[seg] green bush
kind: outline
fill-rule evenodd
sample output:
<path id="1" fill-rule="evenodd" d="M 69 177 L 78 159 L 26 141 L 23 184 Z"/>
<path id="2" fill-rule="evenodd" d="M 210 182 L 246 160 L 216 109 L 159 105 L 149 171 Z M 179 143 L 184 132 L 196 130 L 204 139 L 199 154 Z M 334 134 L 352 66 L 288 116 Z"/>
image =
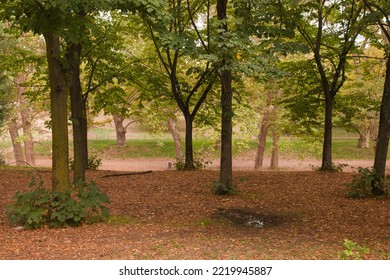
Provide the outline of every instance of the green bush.
<path id="1" fill-rule="evenodd" d="M 377 174 L 373 168 L 366 168 L 358 167 L 358 174 L 354 176 L 354 177 L 351 183 L 346 184 L 346 187 L 349 189 L 348 196 L 352 198 L 364 198 L 369 196 L 372 194 L 372 190 L 373 184 L 377 184 L 377 186 L 383 188 L 383 181 Z"/>
<path id="2" fill-rule="evenodd" d="M 226 185 L 221 182 L 214 182 L 212 186 L 213 190 L 213 193 L 216 195 L 229 195 L 234 194 L 234 190 L 226 187 Z"/>
<path id="3" fill-rule="evenodd" d="M 100 167 L 102 163 L 102 159 L 97 156 L 93 155 L 88 158 L 87 163 L 86 169 L 92 170 L 96 170 Z M 70 169 L 74 170 L 74 160 L 75 159 L 71 158 L 69 160 L 69 165 Z"/>
<path id="4" fill-rule="evenodd" d="M 208 161 L 202 158 L 197 158 L 199 159 L 194 159 L 193 163 L 196 170 L 201 170 L 205 168 L 207 164 L 211 164 L 213 162 L 209 161 Z M 185 169 L 185 162 L 181 161 L 178 161 L 174 163 L 174 167 L 175 169 L 180 171 Z"/>
<path id="5" fill-rule="evenodd" d="M 69 192 L 63 192 L 51 191 L 45 188 L 42 179 L 37 187 L 34 178 L 30 184 L 32 190 L 25 192 L 17 192 L 12 198 L 16 201 L 12 204 L 7 206 L 6 211 L 6 215 L 12 225 L 19 226 L 29 229 L 41 228 L 46 225 L 52 227 L 78 226 L 86 222 L 92 222 L 99 221 L 109 216 L 109 212 L 105 204 L 109 202 L 108 197 L 92 182 L 88 184 L 82 183 L 76 185 Z"/>

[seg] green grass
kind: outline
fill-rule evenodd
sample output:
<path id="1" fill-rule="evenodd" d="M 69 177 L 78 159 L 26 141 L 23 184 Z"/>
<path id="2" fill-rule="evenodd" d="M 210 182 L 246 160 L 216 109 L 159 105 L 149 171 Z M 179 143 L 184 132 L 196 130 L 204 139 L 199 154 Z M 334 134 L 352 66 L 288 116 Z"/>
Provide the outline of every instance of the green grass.
<path id="1" fill-rule="evenodd" d="M 166 138 L 132 139 L 127 139 L 127 146 L 123 148 L 118 147 L 115 140 L 99 139 L 101 140 L 92 139 L 88 140 L 90 153 L 102 158 L 114 158 L 118 159 L 135 158 L 176 158 L 173 140 L 166 136 Z M 279 145 L 280 155 L 281 158 L 295 159 L 321 159 L 322 149 L 322 145 L 321 141 L 310 141 L 307 139 L 295 137 L 281 137 Z M 359 160 L 373 160 L 374 156 L 374 151 L 372 147 L 365 149 L 361 149 L 357 148 L 357 137 L 351 137 L 355 135 L 336 128 L 333 143 L 333 158 L 340 160 L 350 160 L 354 159 Z M 208 139 L 193 139 L 195 158 L 202 158 L 207 160 L 218 158 L 220 153 L 214 142 Z M 237 141 L 233 148 L 233 156 L 238 157 L 244 155 L 252 158 L 256 155 L 257 143 L 256 139 L 248 142 Z M 35 146 L 36 154 L 42 157 L 51 157 L 51 141 L 37 143 Z M 270 156 L 272 143 L 271 139 L 268 139 L 266 146 L 266 156 Z M 9 143 L 1 143 L 0 148 L 3 149 L 9 147 Z M 101 130 L 103 134 L 108 132 L 105 130 Z M 70 151 L 73 147 L 70 143 Z"/>

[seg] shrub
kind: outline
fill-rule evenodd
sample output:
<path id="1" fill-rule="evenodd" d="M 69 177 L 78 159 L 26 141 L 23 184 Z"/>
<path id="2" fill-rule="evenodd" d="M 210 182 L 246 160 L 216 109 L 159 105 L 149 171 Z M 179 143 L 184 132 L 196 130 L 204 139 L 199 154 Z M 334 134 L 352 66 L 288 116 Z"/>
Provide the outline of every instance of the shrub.
<path id="1" fill-rule="evenodd" d="M 100 167 L 102 163 L 102 159 L 95 155 L 88 157 L 86 169 L 92 170 L 96 170 Z M 74 160 L 75 159 L 71 158 L 69 160 L 69 165 L 70 169 L 74 170 Z"/>
<path id="2" fill-rule="evenodd" d="M 230 195 L 234 193 L 234 190 L 229 188 L 227 188 L 225 184 L 221 182 L 214 182 L 212 186 L 213 188 L 213 193 L 216 195 Z"/>
<path id="3" fill-rule="evenodd" d="M 213 162 L 205 160 L 202 158 L 197 158 L 199 159 L 194 159 L 194 162 L 193 162 L 195 169 L 200 170 L 205 168 L 207 164 L 211 164 Z M 174 167 L 175 169 L 180 171 L 185 169 L 185 162 L 181 161 L 178 161 L 174 163 Z"/>
<path id="4" fill-rule="evenodd" d="M 353 179 L 351 183 L 346 184 L 346 187 L 349 189 L 348 196 L 352 198 L 363 198 L 372 195 L 372 189 L 374 183 L 378 187 L 384 189 L 385 193 L 388 193 L 387 187 L 385 185 L 383 181 L 377 174 L 373 168 L 366 168 L 358 167 L 358 173 Z"/>
<path id="5" fill-rule="evenodd" d="M 88 184 L 82 183 L 78 184 L 67 192 L 63 192 L 51 191 L 45 188 L 42 179 L 37 186 L 34 179 L 29 183 L 32 190 L 25 192 L 18 192 L 13 196 L 14 204 L 8 205 L 6 209 L 6 215 L 12 225 L 19 226 L 29 229 L 41 228 L 46 225 L 50 227 L 78 226 L 86 222 L 93 222 L 102 220 L 103 218 L 107 218 L 109 214 L 108 209 L 104 204 L 109 203 L 108 197 L 92 182 Z"/>

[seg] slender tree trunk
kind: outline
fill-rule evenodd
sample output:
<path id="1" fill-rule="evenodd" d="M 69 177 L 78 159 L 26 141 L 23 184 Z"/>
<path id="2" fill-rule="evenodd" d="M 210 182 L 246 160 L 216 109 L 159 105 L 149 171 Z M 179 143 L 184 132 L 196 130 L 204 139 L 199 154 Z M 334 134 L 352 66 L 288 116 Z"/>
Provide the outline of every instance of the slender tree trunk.
<path id="1" fill-rule="evenodd" d="M 325 99 L 325 117 L 324 136 L 323 149 L 321 170 L 331 170 L 332 168 L 332 130 L 333 124 L 332 126 L 333 104 L 333 100 L 330 96 L 326 96 Z"/>
<path id="2" fill-rule="evenodd" d="M 25 165 L 25 163 L 22 146 L 19 138 L 19 134 L 17 124 L 12 119 L 9 125 L 9 129 L 8 129 L 10 134 L 13 147 L 14 155 L 15 159 L 15 163 L 17 166 L 21 166 Z"/>
<path id="3" fill-rule="evenodd" d="M 25 89 L 26 88 L 20 85 L 27 80 L 27 74 L 20 74 L 16 77 L 15 82 L 17 86 L 17 90 L 18 98 L 20 104 L 21 110 L 21 117 L 24 140 L 24 146 L 26 161 L 26 163 L 32 166 L 35 166 L 35 162 L 34 143 L 32 133 L 32 120 L 29 105 L 24 96 Z"/>
<path id="4" fill-rule="evenodd" d="M 68 85 L 70 93 L 71 115 L 73 134 L 74 160 L 74 175 L 73 182 L 76 183 L 80 181 L 85 181 L 85 172 L 87 164 L 87 151 L 85 143 L 87 141 L 86 120 L 86 112 L 85 103 L 83 98 L 80 77 L 80 62 L 82 47 L 80 44 L 69 43 L 67 50 L 67 59 L 69 64 L 68 81 Z"/>
<path id="5" fill-rule="evenodd" d="M 266 140 L 267 138 L 270 120 L 271 107 L 272 91 L 273 90 L 269 89 L 267 95 L 265 105 L 264 104 L 262 115 L 263 115 L 261 123 L 259 125 L 258 144 L 256 156 L 255 161 L 255 170 L 261 170 L 263 165 L 264 157 L 266 146 Z"/>
<path id="6" fill-rule="evenodd" d="M 359 137 L 357 145 L 358 148 L 362 149 L 369 148 L 370 144 L 370 133 L 368 129 L 365 134 L 364 132 L 359 133 Z"/>
<path id="7" fill-rule="evenodd" d="M 390 58 L 388 58 L 386 65 L 386 75 L 384 89 L 382 99 L 381 101 L 380 116 L 378 135 L 376 144 L 376 148 L 374 164 L 374 168 L 379 177 L 383 179 L 385 176 L 386 163 L 388 150 L 390 129 Z M 373 194 L 378 195 L 384 194 L 384 190 L 376 185 L 378 184 L 372 184 L 372 190 Z"/>
<path id="8" fill-rule="evenodd" d="M 277 170 L 279 167 L 279 133 L 275 127 L 272 132 L 273 141 L 272 146 L 272 152 L 270 169 L 275 170 Z"/>
<path id="9" fill-rule="evenodd" d="M 260 130 L 258 136 L 258 144 L 255 161 L 255 169 L 257 170 L 261 170 L 263 165 L 264 157 L 266 146 L 266 142 L 269 126 L 269 115 L 268 111 L 265 111 L 263 117 L 262 121 L 260 125 Z"/>
<path id="10" fill-rule="evenodd" d="M 46 45 L 47 60 L 48 64 L 50 87 L 50 101 L 51 109 L 52 131 L 52 189 L 58 191 L 66 191 L 70 188 L 69 171 L 69 153 L 68 128 L 67 123 L 68 119 L 67 92 L 67 87 L 65 77 L 65 72 L 62 66 L 61 58 L 60 41 L 59 37 L 49 32 L 44 34 Z"/>
<path id="11" fill-rule="evenodd" d="M 115 127 L 116 132 L 117 144 L 120 147 L 125 147 L 126 143 L 126 129 L 123 124 L 124 120 L 124 117 L 121 115 L 117 114 L 113 114 L 113 116 Z"/>
<path id="12" fill-rule="evenodd" d="M 184 169 L 186 170 L 190 170 L 195 169 L 193 151 L 193 120 L 189 112 L 185 112 L 187 113 L 184 113 L 186 127 L 185 128 L 185 158 Z"/>
<path id="13" fill-rule="evenodd" d="M 176 127 L 176 123 L 174 119 L 170 118 L 169 118 L 167 122 L 167 125 L 169 130 L 171 134 L 175 145 L 176 157 L 177 161 L 179 162 L 183 162 L 183 154 L 181 144 L 181 140 L 180 135 Z"/>

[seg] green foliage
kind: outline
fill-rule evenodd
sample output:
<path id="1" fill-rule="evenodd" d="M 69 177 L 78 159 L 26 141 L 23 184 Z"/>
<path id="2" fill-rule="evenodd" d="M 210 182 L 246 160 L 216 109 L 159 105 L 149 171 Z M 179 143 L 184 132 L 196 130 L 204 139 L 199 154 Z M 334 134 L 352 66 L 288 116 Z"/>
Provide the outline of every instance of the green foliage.
<path id="1" fill-rule="evenodd" d="M 347 239 L 345 239 L 343 244 L 344 248 L 344 249 L 340 254 L 340 258 L 343 260 L 360 260 L 364 258 L 368 253 L 369 255 L 369 248 L 363 247 L 354 242 L 351 241 Z"/>
<path id="2" fill-rule="evenodd" d="M 214 182 L 212 186 L 213 190 L 213 193 L 216 195 L 230 195 L 234 194 L 234 189 L 232 188 L 228 188 L 226 185 L 221 182 Z"/>
<path id="3" fill-rule="evenodd" d="M 199 157 L 196 160 L 195 158 L 193 162 L 195 169 L 200 170 L 205 169 L 207 165 L 212 163 L 213 162 L 203 159 L 205 158 Z M 175 169 L 180 171 L 181 170 L 185 170 L 185 162 L 183 161 L 178 161 L 174 163 L 174 167 Z"/>
<path id="4" fill-rule="evenodd" d="M 17 192 L 13 197 L 14 203 L 6 207 L 6 215 L 12 225 L 17 225 L 22 226 L 27 229 L 31 229 L 40 228 L 44 226 L 55 227 L 74 226 L 78 226 L 86 222 L 92 222 L 99 221 L 109 216 L 109 212 L 105 204 L 109 203 L 108 197 L 96 186 L 94 182 L 87 184 L 83 182 L 76 185 L 72 190 L 65 192 L 51 191 L 44 187 L 44 184 L 41 178 L 37 186 L 34 177 L 30 184 L 31 190 L 26 192 Z"/>
<path id="5" fill-rule="evenodd" d="M 381 179 L 373 168 L 366 168 L 358 167 L 358 174 L 354 176 L 354 177 L 351 183 L 346 184 L 346 187 L 349 189 L 348 196 L 352 198 L 363 198 L 371 196 L 373 187 L 378 187 L 379 189 L 383 189 L 386 194 L 390 193 L 389 192 L 389 187 L 384 184 L 383 179 Z"/>
<path id="6" fill-rule="evenodd" d="M 315 168 L 315 171 L 319 171 L 334 172 L 343 172 L 344 168 L 348 166 L 348 164 L 342 164 L 344 163 L 337 164 L 337 165 L 332 162 L 330 165 L 327 165 L 324 167 Z"/>
<path id="7" fill-rule="evenodd" d="M 95 155 L 93 155 L 89 157 L 87 161 L 87 165 L 86 168 L 90 170 L 96 170 L 100 167 L 102 163 L 102 159 L 99 157 Z M 71 158 L 69 160 L 69 166 L 73 171 L 74 167 L 74 160 L 75 159 Z"/>

